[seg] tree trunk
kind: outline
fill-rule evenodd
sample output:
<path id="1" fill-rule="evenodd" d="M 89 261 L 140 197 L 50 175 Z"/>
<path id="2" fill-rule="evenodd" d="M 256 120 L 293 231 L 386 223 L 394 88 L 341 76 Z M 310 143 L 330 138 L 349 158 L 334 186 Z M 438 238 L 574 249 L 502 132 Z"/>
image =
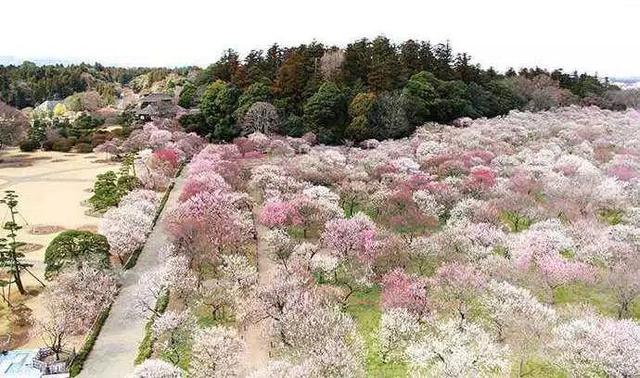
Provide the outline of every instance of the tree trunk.
<path id="1" fill-rule="evenodd" d="M 627 315 L 629 313 L 628 306 L 629 308 L 629 303 L 620 303 L 618 310 L 618 319 L 622 319 L 626 317 L 626 313 Z"/>
<path id="2" fill-rule="evenodd" d="M 351 285 L 345 285 L 349 290 L 346 295 L 342 300 L 343 307 L 346 308 L 348 303 L 347 304 L 349 297 L 353 294 L 355 290 L 354 289 Z"/>
<path id="3" fill-rule="evenodd" d="M 21 295 L 26 295 L 27 293 L 23 285 L 20 274 L 19 273 L 16 268 L 13 274 L 15 283 L 17 288 Z"/>

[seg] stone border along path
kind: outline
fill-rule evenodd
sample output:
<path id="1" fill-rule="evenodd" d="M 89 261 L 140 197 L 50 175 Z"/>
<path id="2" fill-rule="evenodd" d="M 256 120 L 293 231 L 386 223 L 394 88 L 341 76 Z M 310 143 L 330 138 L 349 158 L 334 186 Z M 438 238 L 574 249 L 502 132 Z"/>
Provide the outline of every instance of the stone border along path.
<path id="1" fill-rule="evenodd" d="M 162 264 L 157 253 L 169 240 L 162 221 L 169 210 L 175 207 L 178 198 L 182 190 L 184 172 L 178 178 L 159 219 L 157 224 L 151 232 L 138 259 L 136 265 L 131 269 L 124 272 L 123 284 L 92 350 L 89 355 L 79 376 L 89 378 L 103 377 L 107 378 L 112 377 L 125 378 L 130 377 L 134 369 L 134 361 L 138 353 L 138 347 L 144 336 L 144 330 L 147 320 L 142 318 L 134 318 L 129 315 L 133 296 L 140 276 L 145 273 L 154 269 Z"/>

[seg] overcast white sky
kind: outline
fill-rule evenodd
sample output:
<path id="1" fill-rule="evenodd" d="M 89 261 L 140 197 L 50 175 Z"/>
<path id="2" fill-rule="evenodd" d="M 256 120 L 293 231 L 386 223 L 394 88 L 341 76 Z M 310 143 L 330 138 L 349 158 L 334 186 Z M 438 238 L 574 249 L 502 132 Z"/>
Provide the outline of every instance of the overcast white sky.
<path id="1" fill-rule="evenodd" d="M 0 23 L 0 55 L 22 58 L 49 58 L 123 65 L 173 66 L 194 64 L 203 66 L 215 61 L 225 48 L 233 48 L 243 54 L 253 48 L 266 48 L 274 42 L 284 45 L 295 45 L 313 40 L 343 46 L 354 39 L 382 34 L 396 41 L 412 38 L 439 42 L 449 39 L 455 50 L 469 52 L 476 62 L 502 70 L 512 66 L 564 67 L 568 71 L 576 69 L 606 76 L 640 76 L 640 1 L 630 0 L 585 1 L 571 0 L 449 0 L 445 1 L 371 0 L 233 0 L 229 1 L 95 0 L 1 0 L 0 7 L 3 16 Z"/>

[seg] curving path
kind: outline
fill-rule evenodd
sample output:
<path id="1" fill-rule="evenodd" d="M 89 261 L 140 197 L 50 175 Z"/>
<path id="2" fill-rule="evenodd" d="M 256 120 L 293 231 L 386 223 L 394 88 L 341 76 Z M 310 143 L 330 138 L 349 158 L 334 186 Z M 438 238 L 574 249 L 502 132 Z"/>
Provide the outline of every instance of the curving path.
<path id="1" fill-rule="evenodd" d="M 109 316 L 106 321 L 89 356 L 79 377 L 94 378 L 103 377 L 126 378 L 130 376 L 134 368 L 134 361 L 138 352 L 138 346 L 144 336 L 145 319 L 134 319 L 129 315 L 131 300 L 140 276 L 146 272 L 152 270 L 161 264 L 157 251 L 169 241 L 167 234 L 164 229 L 162 220 L 167 212 L 176 205 L 178 197 L 182 190 L 183 174 L 177 180 L 155 228 L 151 232 L 134 268 L 125 272 L 123 279 L 123 286 L 111 309 Z"/>

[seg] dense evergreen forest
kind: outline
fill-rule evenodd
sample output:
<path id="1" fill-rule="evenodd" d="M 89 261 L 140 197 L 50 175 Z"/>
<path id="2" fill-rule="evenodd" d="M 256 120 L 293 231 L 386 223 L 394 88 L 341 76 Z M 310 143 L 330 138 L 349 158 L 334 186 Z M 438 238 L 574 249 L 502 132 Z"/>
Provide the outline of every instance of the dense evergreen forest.
<path id="1" fill-rule="evenodd" d="M 126 84 L 139 75 L 147 73 L 154 69 L 148 68 L 105 67 L 99 64 L 89 65 L 84 63 L 76 65 L 51 65 L 39 66 L 31 62 L 26 61 L 18 66 L 0 66 L 0 100 L 12 106 L 20 109 L 35 106 L 46 100 L 61 100 L 75 93 L 85 91 L 89 89 L 96 89 L 104 96 L 117 95 L 116 90 L 117 85 Z"/>
<path id="2" fill-rule="evenodd" d="M 252 50 L 243 59 L 233 50 L 227 50 L 218 61 L 205 68 L 187 67 L 177 69 L 104 67 L 100 65 L 40 66 L 27 62 L 19 66 L 0 66 L 0 100 L 18 108 L 33 106 L 47 99 L 61 98 L 89 89 L 96 90 L 104 97 L 116 98 L 120 88 L 143 74 L 150 81 L 164 80 L 170 73 L 181 78 L 178 88 L 172 86 L 168 91 L 177 96 L 179 105 L 185 108 L 199 108 L 200 112 L 182 118 L 181 122 L 188 129 L 217 140 L 229 140 L 243 133 L 243 121 L 251 107 L 261 103 L 260 114 L 272 114 L 272 129 L 294 137 L 313 130 L 324 143 L 338 143 L 346 140 L 359 141 L 371 138 L 381 139 L 407 136 L 419 125 L 430 121 L 446 123 L 461 117 L 491 117 L 508 113 L 512 109 L 536 110 L 571 104 L 596 104 L 602 107 L 616 107 L 607 98 L 606 93 L 614 88 L 607 81 L 587 74 L 566 73 L 559 69 L 552 72 L 538 68 L 500 73 L 492 68 L 482 68 L 465 53 L 455 53 L 449 43 L 431 44 L 426 41 L 408 40 L 397 45 L 383 36 L 371 40 L 363 39 L 352 42 L 344 48 L 331 47 L 315 42 L 294 47 L 281 47 L 275 44 L 266 51 Z"/>

